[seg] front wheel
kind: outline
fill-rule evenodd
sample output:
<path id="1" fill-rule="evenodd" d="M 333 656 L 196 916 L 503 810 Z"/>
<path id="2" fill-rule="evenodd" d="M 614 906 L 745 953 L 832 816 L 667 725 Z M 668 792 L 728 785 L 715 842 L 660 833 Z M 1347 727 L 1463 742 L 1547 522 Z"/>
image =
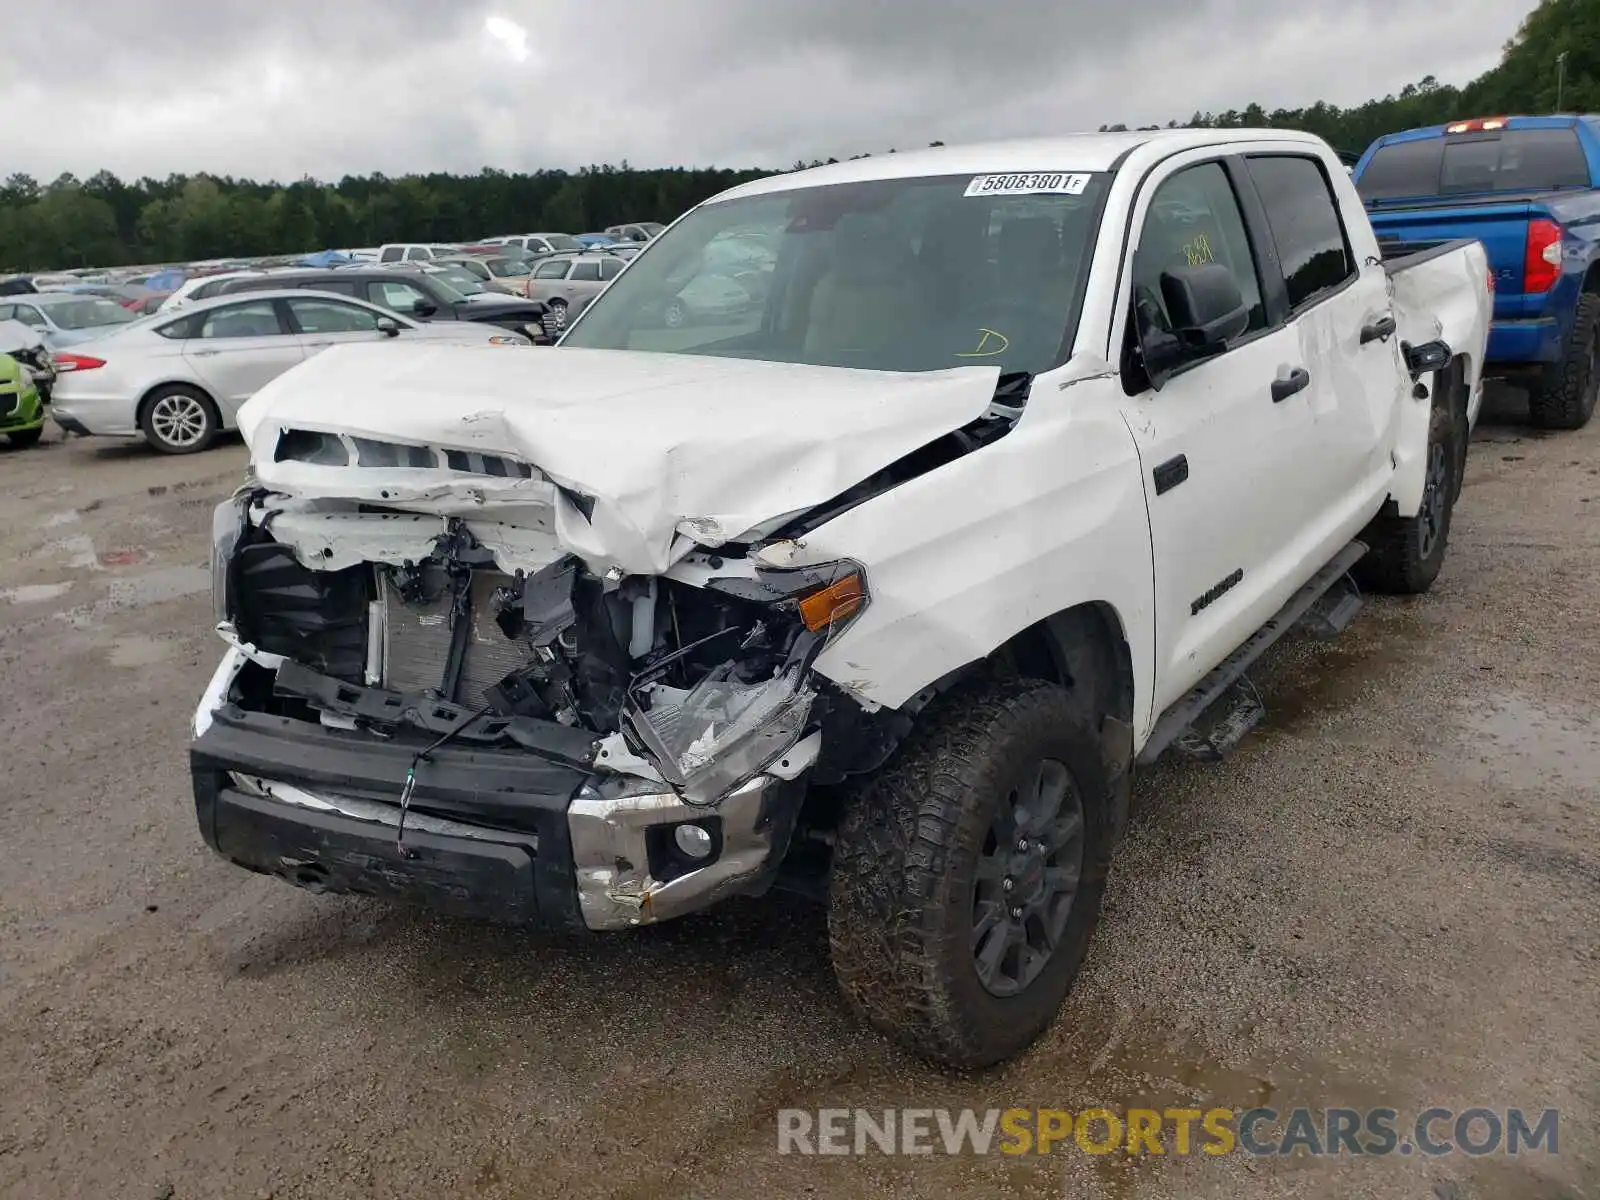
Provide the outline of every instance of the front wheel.
<path id="1" fill-rule="evenodd" d="M 992 1065 L 1020 1053 L 1052 1023 L 1082 962 L 1100 913 L 1113 835 L 1107 801 L 1109 786 L 1099 743 L 1068 690 L 1041 680 L 994 680 L 950 693 L 930 707 L 896 757 L 849 805 L 836 837 L 829 912 L 830 949 L 836 975 L 849 1002 L 870 1024 L 920 1055 L 951 1066 L 970 1068 Z"/>
<path id="2" fill-rule="evenodd" d="M 690 323 L 691 315 L 688 306 L 679 298 L 675 298 L 668 303 L 663 311 L 663 322 L 667 328 L 675 330 L 684 328 Z"/>
<path id="3" fill-rule="evenodd" d="M 38 444 L 42 437 L 43 429 L 43 427 L 13 432 L 7 435 L 9 441 L 12 446 L 19 449 L 29 448 Z"/>
<path id="4" fill-rule="evenodd" d="M 209 397 L 196 389 L 179 385 L 159 389 L 143 406 L 140 421 L 141 428 L 149 444 L 160 452 L 174 455 L 194 453 L 206 449 L 216 437 L 220 424 L 216 409 Z"/>

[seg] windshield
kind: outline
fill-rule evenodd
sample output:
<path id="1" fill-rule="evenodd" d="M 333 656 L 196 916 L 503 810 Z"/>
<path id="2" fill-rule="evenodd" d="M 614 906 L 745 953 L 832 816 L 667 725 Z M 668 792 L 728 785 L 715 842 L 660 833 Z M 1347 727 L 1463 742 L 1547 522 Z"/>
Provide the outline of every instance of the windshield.
<path id="1" fill-rule="evenodd" d="M 485 284 L 470 271 L 463 267 L 451 266 L 438 268 L 429 272 L 436 281 L 446 283 L 462 293 L 469 295 L 487 291 Z"/>
<path id="2" fill-rule="evenodd" d="M 467 299 L 466 293 L 453 286 L 447 277 L 443 277 L 437 270 L 423 272 L 432 286 L 446 302 L 454 303 Z M 404 278 L 403 273 L 399 277 Z"/>
<path id="3" fill-rule="evenodd" d="M 1533 192 L 1568 187 L 1589 187 L 1588 163 L 1574 129 L 1528 129 L 1421 138 L 1385 144 L 1374 154 L 1357 181 L 1358 191 L 1365 200 L 1503 191 Z"/>
<path id="4" fill-rule="evenodd" d="M 71 300 L 50 302 L 40 305 L 54 324 L 62 330 L 78 330 L 116 324 L 127 324 L 135 319 L 133 314 L 114 301 L 97 297 L 84 297 Z"/>
<path id="5" fill-rule="evenodd" d="M 1035 374 L 1058 363 L 1075 330 L 1080 284 L 1090 264 L 1106 174 L 1046 174 L 882 180 L 794 190 L 704 205 L 663 233 L 584 313 L 562 340 L 565 346 L 684 353 L 896 371 L 928 371 L 978 364 Z"/>
<path id="6" fill-rule="evenodd" d="M 567 251 L 578 250 L 582 248 L 581 243 L 572 235 L 556 233 L 541 235 L 554 251 Z"/>

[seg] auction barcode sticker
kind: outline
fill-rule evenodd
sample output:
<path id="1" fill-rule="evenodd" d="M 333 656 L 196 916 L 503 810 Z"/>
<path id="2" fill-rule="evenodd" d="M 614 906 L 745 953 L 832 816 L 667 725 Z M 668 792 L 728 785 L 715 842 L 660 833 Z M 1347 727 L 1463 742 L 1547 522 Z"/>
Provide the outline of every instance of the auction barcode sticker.
<path id="1" fill-rule="evenodd" d="M 1049 194 L 1079 195 L 1084 192 L 1090 180 L 1089 173 L 1031 173 L 979 176 L 972 179 L 964 193 L 965 197 L 1002 195 Z"/>

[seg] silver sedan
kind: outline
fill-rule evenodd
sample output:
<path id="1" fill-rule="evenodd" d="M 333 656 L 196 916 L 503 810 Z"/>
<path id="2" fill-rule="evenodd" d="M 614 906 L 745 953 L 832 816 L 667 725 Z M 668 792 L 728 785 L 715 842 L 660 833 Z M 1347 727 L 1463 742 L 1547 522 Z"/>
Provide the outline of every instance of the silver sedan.
<path id="1" fill-rule="evenodd" d="M 238 409 L 264 385 L 314 354 L 333 345 L 401 339 L 474 345 L 531 346 L 530 340 L 497 327 L 470 322 L 420 323 L 354 298 L 296 288 L 222 296 L 127 324 L 102 337 L 57 354 L 52 417 L 65 431 L 81 434 L 144 438 L 156 450 L 177 455 L 206 449 L 221 430 L 235 427 Z"/>

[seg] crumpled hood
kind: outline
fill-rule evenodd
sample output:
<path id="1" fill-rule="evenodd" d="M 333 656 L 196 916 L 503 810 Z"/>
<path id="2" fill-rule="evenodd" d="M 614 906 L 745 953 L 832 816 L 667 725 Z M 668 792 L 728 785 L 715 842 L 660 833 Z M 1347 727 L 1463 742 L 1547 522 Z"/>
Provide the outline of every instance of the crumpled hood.
<path id="1" fill-rule="evenodd" d="M 696 542 L 710 546 L 734 539 L 762 522 L 824 503 L 910 452 L 981 416 L 991 403 L 999 368 L 969 367 L 930 373 L 892 373 L 687 355 L 574 349 L 527 350 L 390 344 L 335 347 L 277 378 L 241 408 L 238 419 L 260 484 L 304 498 L 339 498 L 518 523 L 517 508 L 539 510 L 525 518 L 552 526 L 562 543 L 597 569 L 659 575 Z M 531 480 L 436 467 L 366 467 L 276 460 L 279 433 L 288 428 L 512 458 L 538 469 Z"/>
<path id="2" fill-rule="evenodd" d="M 21 322 L 9 319 L 0 322 L 0 353 L 10 354 L 15 351 L 35 349 L 43 345 L 44 341 L 40 334 L 31 327 Z"/>

